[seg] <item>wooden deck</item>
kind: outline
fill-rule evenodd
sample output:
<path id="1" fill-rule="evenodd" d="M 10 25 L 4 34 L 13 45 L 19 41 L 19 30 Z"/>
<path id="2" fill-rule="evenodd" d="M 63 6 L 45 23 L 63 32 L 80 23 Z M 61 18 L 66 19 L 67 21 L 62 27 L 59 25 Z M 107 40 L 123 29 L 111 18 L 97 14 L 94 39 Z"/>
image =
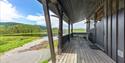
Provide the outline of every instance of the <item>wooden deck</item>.
<path id="1" fill-rule="evenodd" d="M 76 38 L 72 38 L 71 41 L 72 42 L 67 43 L 65 46 L 65 48 L 62 54 L 61 55 L 57 55 L 56 60 L 57 58 L 56 63 L 115 63 L 115 61 L 114 61 L 103 52 L 94 46 L 88 41 L 84 39 L 79 37 L 74 37 Z"/>

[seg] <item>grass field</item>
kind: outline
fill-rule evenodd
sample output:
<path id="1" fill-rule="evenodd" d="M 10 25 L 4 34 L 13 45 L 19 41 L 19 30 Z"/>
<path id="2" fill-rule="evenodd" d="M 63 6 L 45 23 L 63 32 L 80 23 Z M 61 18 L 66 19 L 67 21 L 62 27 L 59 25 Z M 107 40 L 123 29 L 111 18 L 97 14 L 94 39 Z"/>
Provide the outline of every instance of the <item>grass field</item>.
<path id="1" fill-rule="evenodd" d="M 86 30 L 84 29 L 73 29 L 73 32 L 86 32 Z"/>
<path id="2" fill-rule="evenodd" d="M 0 53 L 3 53 L 12 49 L 22 46 L 27 43 L 33 41 L 31 40 L 38 39 L 40 37 L 48 35 L 47 34 L 47 32 L 42 32 L 44 33 L 24 33 L 12 34 L 8 34 L 0 35 Z M 85 30 L 83 29 L 75 29 L 72 31 L 77 32 L 85 32 Z M 58 40 L 55 40 L 54 42 L 54 46 L 57 47 L 58 45 Z M 52 35 L 57 35 L 57 31 L 52 33 L 54 34 Z M 49 45 L 46 47 L 49 48 Z"/>
<path id="3" fill-rule="evenodd" d="M 39 63 L 48 63 L 50 61 L 48 60 L 43 60 L 41 61 L 37 62 Z"/>
<path id="4" fill-rule="evenodd" d="M 40 37 L 36 37 L 26 36 L 0 36 L 0 53 L 3 53 L 12 49 L 22 46 L 27 43 L 30 42 L 35 39 L 38 39 Z"/>
<path id="5" fill-rule="evenodd" d="M 58 40 L 54 40 L 54 47 L 57 48 L 58 46 Z M 50 48 L 49 44 L 48 43 L 47 48 Z"/>

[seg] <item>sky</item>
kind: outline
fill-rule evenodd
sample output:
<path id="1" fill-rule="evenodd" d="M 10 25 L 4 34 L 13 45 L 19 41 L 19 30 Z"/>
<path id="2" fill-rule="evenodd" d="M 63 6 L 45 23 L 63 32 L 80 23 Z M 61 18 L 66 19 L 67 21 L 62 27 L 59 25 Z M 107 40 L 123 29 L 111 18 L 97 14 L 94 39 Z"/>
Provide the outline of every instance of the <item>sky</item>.
<path id="1" fill-rule="evenodd" d="M 41 4 L 36 0 L 0 0 L 0 22 L 13 22 L 22 23 L 35 25 L 39 25 L 46 26 L 44 14 L 43 8 L 42 4 Z M 51 19 L 51 23 L 52 27 L 58 27 L 58 18 L 51 16 L 50 17 Z M 81 22 L 74 24 L 74 28 L 85 28 L 86 25 L 82 22 L 84 21 L 81 21 Z M 68 28 L 68 25 L 65 21 L 63 25 L 64 28 Z M 55 15 L 52 11 L 48 11 L 50 12 L 50 15 L 54 15 Z"/>

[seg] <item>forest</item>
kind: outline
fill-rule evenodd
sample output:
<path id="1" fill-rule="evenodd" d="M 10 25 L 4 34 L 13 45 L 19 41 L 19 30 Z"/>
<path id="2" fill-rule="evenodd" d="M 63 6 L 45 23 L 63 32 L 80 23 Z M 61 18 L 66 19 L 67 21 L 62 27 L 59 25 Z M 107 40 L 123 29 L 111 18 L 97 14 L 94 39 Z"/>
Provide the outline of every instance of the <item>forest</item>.
<path id="1" fill-rule="evenodd" d="M 45 26 L 35 25 L 24 24 L 18 23 L 6 22 L 8 23 L 0 22 L 0 34 L 9 34 L 22 33 L 34 33 L 45 32 L 46 31 L 46 27 Z"/>

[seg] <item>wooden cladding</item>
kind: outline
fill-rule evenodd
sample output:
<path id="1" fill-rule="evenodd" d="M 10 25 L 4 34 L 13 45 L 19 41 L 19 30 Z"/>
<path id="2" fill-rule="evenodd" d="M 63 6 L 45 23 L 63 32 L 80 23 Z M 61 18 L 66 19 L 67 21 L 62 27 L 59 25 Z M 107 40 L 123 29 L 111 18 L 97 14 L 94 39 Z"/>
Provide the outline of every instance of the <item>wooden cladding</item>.
<path id="1" fill-rule="evenodd" d="M 96 12 L 96 19 L 97 21 L 101 21 L 101 18 L 104 17 L 104 6 L 102 6 L 99 8 L 98 9 Z"/>
<path id="2" fill-rule="evenodd" d="M 116 0 L 113 0 L 112 3 L 112 14 L 115 14 L 116 12 Z"/>
<path id="3" fill-rule="evenodd" d="M 103 1 L 102 4 L 96 8 L 96 19 L 97 21 L 101 21 L 102 17 L 106 16 L 105 15 L 104 6 L 103 2 L 104 3 Z M 112 14 L 115 14 L 116 12 L 116 0 L 113 0 L 112 3 Z M 109 15 L 109 14 L 108 13 L 108 15 Z"/>

